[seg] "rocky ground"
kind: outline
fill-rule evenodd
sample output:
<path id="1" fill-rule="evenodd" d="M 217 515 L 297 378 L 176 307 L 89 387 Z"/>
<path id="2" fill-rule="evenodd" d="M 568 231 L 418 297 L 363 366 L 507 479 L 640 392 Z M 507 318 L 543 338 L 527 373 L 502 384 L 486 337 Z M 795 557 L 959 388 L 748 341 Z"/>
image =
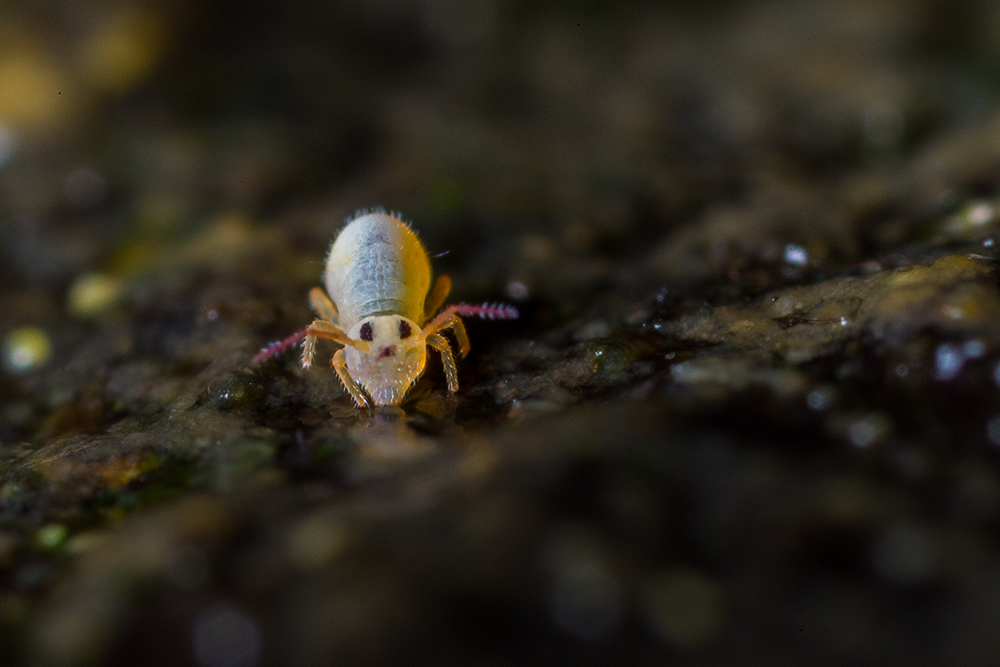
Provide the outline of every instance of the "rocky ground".
<path id="1" fill-rule="evenodd" d="M 36 3 L 0 7 L 0 662 L 4 665 L 174 665 L 493 664 L 987 665 L 1000 663 L 1000 96 L 1000 10 L 985 1 L 686 3 L 554 3 L 437 0 L 331 4 L 124 2 Z M 357 410 L 326 363 L 303 371 L 293 353 L 253 366 L 255 351 L 310 322 L 307 292 L 318 283 L 329 242 L 353 210 L 380 205 L 403 213 L 454 285 L 453 301 L 507 301 L 522 311 L 517 322 L 468 321 L 473 352 L 459 365 L 460 392 L 450 396 L 436 359 L 399 409 Z"/>

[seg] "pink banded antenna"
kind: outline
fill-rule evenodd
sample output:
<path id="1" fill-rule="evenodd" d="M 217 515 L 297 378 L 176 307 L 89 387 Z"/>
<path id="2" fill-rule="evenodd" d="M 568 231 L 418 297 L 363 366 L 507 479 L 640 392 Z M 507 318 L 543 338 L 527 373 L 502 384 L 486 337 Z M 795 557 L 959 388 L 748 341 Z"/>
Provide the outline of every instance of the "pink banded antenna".
<path id="1" fill-rule="evenodd" d="M 451 307 L 456 314 L 464 316 L 477 316 L 483 319 L 488 319 L 492 320 L 496 319 L 507 320 L 517 319 L 519 316 L 519 311 L 514 307 L 506 304 L 496 303 L 484 303 L 480 305 L 463 304 L 456 304 Z"/>
<path id="2" fill-rule="evenodd" d="M 272 342 L 263 347 L 252 359 L 252 364 L 258 364 L 279 354 L 296 345 L 306 338 L 307 329 L 302 329 L 279 341 Z"/>

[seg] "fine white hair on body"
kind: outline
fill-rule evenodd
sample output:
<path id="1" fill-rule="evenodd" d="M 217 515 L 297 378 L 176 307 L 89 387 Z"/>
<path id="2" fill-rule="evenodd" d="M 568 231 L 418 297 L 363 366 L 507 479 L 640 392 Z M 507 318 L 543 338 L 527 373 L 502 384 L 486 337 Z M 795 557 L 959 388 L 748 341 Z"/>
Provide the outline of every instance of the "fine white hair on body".
<path id="1" fill-rule="evenodd" d="M 348 329 L 359 320 L 373 315 L 393 313 L 402 315 L 414 321 L 421 321 L 423 313 L 423 302 L 430 286 L 430 265 L 426 252 L 413 230 L 399 219 L 383 212 L 371 212 L 352 219 L 334 241 L 329 254 L 324 278 L 328 293 L 338 308 L 341 325 Z"/>

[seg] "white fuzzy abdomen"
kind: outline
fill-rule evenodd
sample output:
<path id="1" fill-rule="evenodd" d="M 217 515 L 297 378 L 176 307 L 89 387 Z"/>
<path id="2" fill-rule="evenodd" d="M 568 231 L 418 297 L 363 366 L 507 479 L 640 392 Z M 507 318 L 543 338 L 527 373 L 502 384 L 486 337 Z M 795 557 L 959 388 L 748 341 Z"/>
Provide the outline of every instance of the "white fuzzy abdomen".
<path id="1" fill-rule="evenodd" d="M 402 221 L 383 213 L 369 213 L 353 220 L 342 230 L 333 243 L 327 262 L 325 280 L 328 293 L 338 308 L 341 328 L 349 329 L 360 319 L 377 314 L 399 314 L 419 323 L 423 318 L 424 303 L 430 284 L 430 267 L 426 252 L 414 232 Z"/>

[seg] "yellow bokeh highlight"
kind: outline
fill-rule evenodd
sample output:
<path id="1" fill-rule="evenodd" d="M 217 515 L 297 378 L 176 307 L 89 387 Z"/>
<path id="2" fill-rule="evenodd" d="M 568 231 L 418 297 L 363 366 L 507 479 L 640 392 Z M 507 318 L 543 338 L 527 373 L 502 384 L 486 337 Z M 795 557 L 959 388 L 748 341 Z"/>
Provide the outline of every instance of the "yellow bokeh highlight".
<path id="1" fill-rule="evenodd" d="M 66 74 L 57 65 L 38 54 L 27 50 L 16 50 L 9 53 L 0 53 L 0 124 L 23 129 L 36 129 L 48 126 L 64 116 L 68 108 L 70 97 Z"/>
<path id="2" fill-rule="evenodd" d="M 122 92 L 142 81 L 152 70 L 158 62 L 163 50 L 164 39 L 162 23 L 154 17 L 137 11 L 118 14 L 105 20 L 84 40 L 80 53 L 80 62 L 83 74 L 96 88 L 109 92 Z"/>

